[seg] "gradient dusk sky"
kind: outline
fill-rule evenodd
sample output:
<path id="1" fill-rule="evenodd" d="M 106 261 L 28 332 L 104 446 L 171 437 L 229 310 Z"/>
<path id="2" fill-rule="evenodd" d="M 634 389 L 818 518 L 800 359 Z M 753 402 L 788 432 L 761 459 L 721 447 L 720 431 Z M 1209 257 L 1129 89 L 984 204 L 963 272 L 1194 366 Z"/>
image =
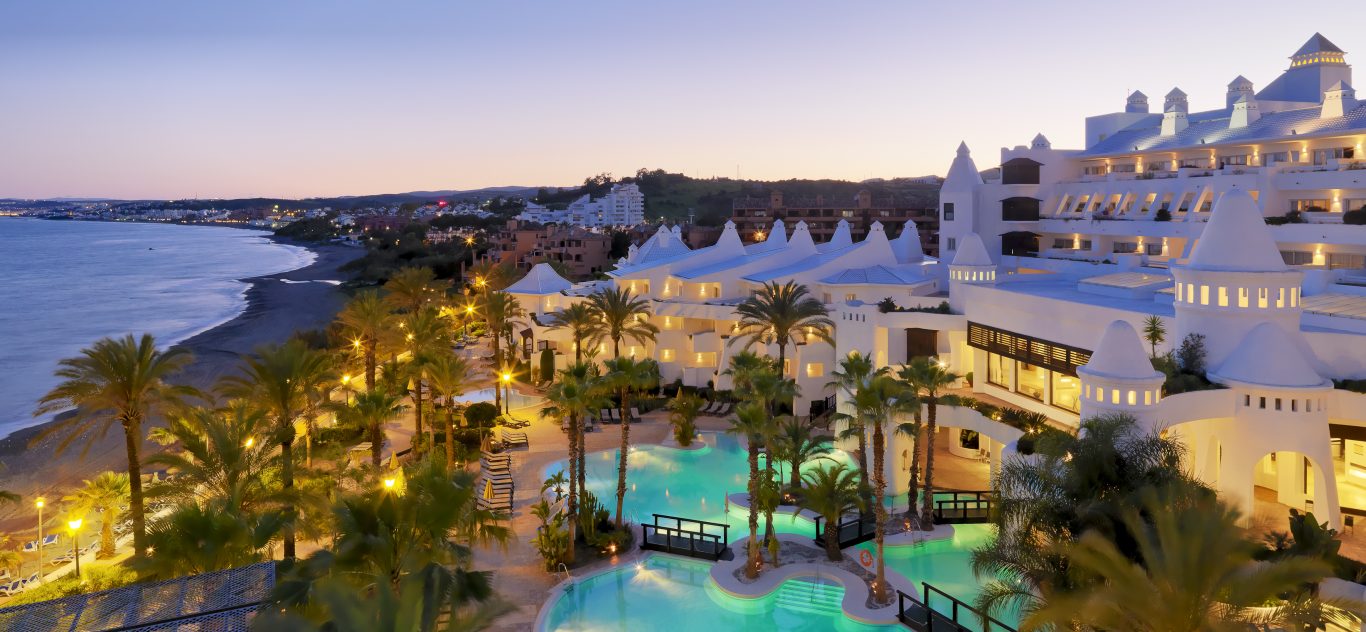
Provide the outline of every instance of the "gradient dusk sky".
<path id="1" fill-rule="evenodd" d="M 1175 85 L 1190 94 L 1192 111 L 1222 106 L 1227 82 L 1243 73 L 1260 89 L 1288 65 L 1287 57 L 1317 30 L 1348 52 L 1348 61 L 1366 61 L 1366 3 L 1206 2 L 808 2 L 786 1 L 596 2 L 258 1 L 44 0 L 0 3 L 0 197 L 97 196 L 143 198 L 342 195 L 507 185 L 571 185 L 598 171 L 627 176 L 641 166 L 708 176 L 853 179 L 944 174 L 960 139 L 969 143 L 980 168 L 996 163 L 1000 146 L 1026 143 L 1038 131 L 1063 148 L 1081 146 L 1084 116 L 1121 110 L 1127 90 L 1142 89 L 1156 104 Z"/>

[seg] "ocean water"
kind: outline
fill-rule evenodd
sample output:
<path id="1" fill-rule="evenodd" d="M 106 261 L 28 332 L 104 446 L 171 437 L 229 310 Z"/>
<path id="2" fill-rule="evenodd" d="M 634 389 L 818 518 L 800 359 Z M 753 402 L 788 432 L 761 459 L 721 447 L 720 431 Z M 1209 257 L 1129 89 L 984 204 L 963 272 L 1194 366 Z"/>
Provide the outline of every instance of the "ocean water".
<path id="1" fill-rule="evenodd" d="M 35 402 L 58 382 L 53 373 L 60 359 L 76 355 L 84 347 L 102 337 L 151 332 L 164 347 L 234 318 L 245 308 L 248 285 L 238 279 L 289 271 L 310 264 L 315 256 L 305 248 L 272 243 L 263 232 L 221 227 L 0 218 L 0 345 L 0 437 L 44 420 L 31 417 Z"/>

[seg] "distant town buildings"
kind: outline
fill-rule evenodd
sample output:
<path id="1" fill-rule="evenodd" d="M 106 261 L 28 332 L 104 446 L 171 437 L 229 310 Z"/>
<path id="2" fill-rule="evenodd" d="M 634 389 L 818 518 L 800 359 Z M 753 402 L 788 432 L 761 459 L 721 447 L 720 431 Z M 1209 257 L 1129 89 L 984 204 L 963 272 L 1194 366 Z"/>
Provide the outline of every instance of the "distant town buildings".
<path id="1" fill-rule="evenodd" d="M 910 219 L 915 222 L 923 251 L 931 256 L 938 255 L 938 216 L 935 208 L 916 208 L 899 204 L 893 198 L 875 199 L 869 191 L 863 190 L 851 199 L 837 200 L 818 195 L 813 198 L 799 198 L 785 197 L 782 191 L 772 191 L 767 198 L 746 197 L 734 199 L 732 220 L 743 239 L 751 241 L 762 241 L 769 226 L 775 219 L 782 220 L 790 227 L 800 221 L 805 222 L 814 240 L 828 241 L 835 235 L 841 221 L 847 222 L 851 239 L 862 239 L 874 223 L 879 223 L 890 233 L 900 234 L 902 226 Z"/>
<path id="2" fill-rule="evenodd" d="M 529 201 L 518 219 L 545 224 L 551 223 L 587 227 L 632 226 L 644 222 L 644 196 L 636 184 L 615 184 L 609 193 L 597 199 L 585 195 L 571 203 L 564 209 L 553 209 Z"/>
<path id="3" fill-rule="evenodd" d="M 520 272 L 526 272 L 540 262 L 561 262 L 570 276 L 578 278 L 589 278 L 609 267 L 609 256 L 611 248 L 611 238 L 608 234 L 593 232 L 577 226 L 545 225 L 519 220 L 510 220 L 505 229 L 488 238 L 492 246 L 484 255 L 486 259 L 511 266 Z"/>

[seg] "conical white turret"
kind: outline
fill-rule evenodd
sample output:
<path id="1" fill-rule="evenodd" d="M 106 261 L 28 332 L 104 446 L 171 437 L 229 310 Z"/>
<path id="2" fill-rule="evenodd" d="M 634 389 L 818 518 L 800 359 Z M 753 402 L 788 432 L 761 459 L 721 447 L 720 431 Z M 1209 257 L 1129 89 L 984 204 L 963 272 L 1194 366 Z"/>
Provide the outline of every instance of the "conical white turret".
<path id="1" fill-rule="evenodd" d="M 996 282 L 996 267 L 980 236 L 974 232 L 963 237 L 949 267 L 950 304 L 954 311 L 960 313 L 965 303 L 961 286 L 966 285 L 990 285 Z"/>
<path id="2" fill-rule="evenodd" d="M 971 191 L 973 187 L 983 183 L 980 173 L 970 155 L 970 151 L 964 141 L 959 147 L 941 189 L 941 193 L 948 191 L 956 192 Z"/>
<path id="3" fill-rule="evenodd" d="M 1161 396 L 1161 389 L 1165 376 L 1154 368 L 1134 327 L 1126 321 L 1116 320 L 1107 326 L 1088 363 L 1076 369 L 1081 382 L 1080 415 L 1084 419 L 1098 414 L 1113 413 L 1128 414 L 1150 426 L 1156 422 L 1157 406 Z"/>

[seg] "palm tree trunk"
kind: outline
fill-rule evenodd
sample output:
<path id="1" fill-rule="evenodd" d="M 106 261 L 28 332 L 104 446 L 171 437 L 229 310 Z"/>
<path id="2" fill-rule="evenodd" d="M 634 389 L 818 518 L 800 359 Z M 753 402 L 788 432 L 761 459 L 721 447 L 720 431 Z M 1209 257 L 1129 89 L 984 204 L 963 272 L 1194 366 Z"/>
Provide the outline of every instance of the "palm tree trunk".
<path id="1" fill-rule="evenodd" d="M 628 410 L 628 390 L 623 388 L 620 392 L 621 436 L 621 441 L 618 468 L 618 481 L 616 493 L 617 497 L 615 526 L 620 529 L 622 525 L 622 515 L 626 488 L 628 461 L 630 424 L 627 414 Z"/>
<path id="2" fill-rule="evenodd" d="M 283 555 L 285 559 L 291 560 L 296 557 L 295 532 L 294 522 L 297 518 L 292 501 L 287 503 L 288 519 L 284 525 L 283 546 Z M 294 468 L 292 458 L 292 440 L 281 441 L 282 477 L 284 491 L 288 494 L 294 489 Z"/>
<path id="3" fill-rule="evenodd" d="M 756 505 L 758 493 L 758 449 L 756 437 L 750 436 L 749 440 L 748 455 L 750 474 L 748 487 L 749 501 L 748 524 L 750 536 L 747 545 L 746 577 L 753 579 L 758 577 L 760 561 L 759 555 L 758 526 L 758 515 Z"/>
<path id="4" fill-rule="evenodd" d="M 836 562 L 842 561 L 843 557 L 838 544 L 839 521 L 840 515 L 826 516 L 826 527 L 824 535 L 826 553 L 829 561 Z"/>
<path id="5" fill-rule="evenodd" d="M 423 407 L 422 382 L 419 377 L 414 380 L 414 389 L 412 395 L 415 411 L 415 428 L 412 445 L 413 455 L 420 456 L 423 444 Z"/>
<path id="6" fill-rule="evenodd" d="M 369 338 L 365 344 L 365 372 L 367 392 L 374 389 L 376 380 L 377 364 L 377 346 L 374 338 Z"/>
<path id="7" fill-rule="evenodd" d="M 492 337 L 492 348 L 494 363 L 493 372 L 495 396 L 495 405 L 500 415 L 502 412 L 502 401 L 501 390 L 499 383 L 501 377 L 499 374 L 499 365 L 502 361 L 499 340 L 499 334 L 495 332 Z"/>
<path id="8" fill-rule="evenodd" d="M 925 530 L 933 529 L 933 515 L 932 510 L 934 483 L 933 485 L 935 437 L 937 428 L 936 405 L 935 399 L 931 398 L 927 401 L 927 415 L 925 469 L 924 487 L 922 505 L 921 527 Z"/>
<path id="9" fill-rule="evenodd" d="M 917 514 L 915 510 L 919 497 L 921 474 L 920 469 L 921 451 L 923 443 L 924 428 L 920 421 L 920 412 L 915 413 L 916 430 L 911 449 L 912 453 L 909 476 L 908 505 L 906 516 L 908 520 Z"/>
<path id="10" fill-rule="evenodd" d="M 875 527 L 876 555 L 876 574 L 873 598 L 876 603 L 885 603 L 888 599 L 885 574 L 884 542 L 887 512 L 884 502 L 886 487 L 886 480 L 883 472 L 885 441 L 881 422 L 874 423 L 872 443 L 874 460 L 873 473 L 873 480 L 876 493 L 876 503 L 873 509 L 876 521 Z"/>
<path id="11" fill-rule="evenodd" d="M 569 543 L 566 558 L 568 562 L 573 563 L 577 530 L 578 498 L 578 489 L 576 483 L 578 464 L 577 454 L 578 442 L 578 428 L 579 422 L 576 415 L 571 414 L 569 428 L 569 493 L 566 509 Z"/>
<path id="12" fill-rule="evenodd" d="M 802 461 L 800 457 L 794 455 L 794 459 L 792 460 L 790 480 L 792 489 L 800 489 L 800 481 L 799 468 Z"/>
<path id="13" fill-rule="evenodd" d="M 124 428 L 130 487 L 130 512 L 132 517 L 133 533 L 134 559 L 140 559 L 144 557 L 146 549 L 146 524 L 140 462 L 140 444 L 142 435 L 140 420 L 134 419 L 124 419 L 123 424 Z"/>
<path id="14" fill-rule="evenodd" d="M 867 482 L 870 478 L 867 454 L 868 452 L 866 429 L 862 416 L 856 412 L 856 416 L 853 421 L 857 434 L 857 462 L 860 474 L 859 492 L 865 506 L 869 506 L 872 502 L 871 489 Z"/>
<path id="15" fill-rule="evenodd" d="M 101 535 L 100 548 L 96 559 L 108 559 L 114 557 L 115 547 L 113 526 L 116 513 L 113 507 L 106 507 L 104 511 L 104 516 L 101 522 Z"/>
<path id="16" fill-rule="evenodd" d="M 311 415 L 306 418 L 306 427 L 307 431 L 305 437 L 306 461 L 306 467 L 311 468 L 312 464 L 311 457 L 312 436 L 315 431 L 315 418 Z"/>
<path id="17" fill-rule="evenodd" d="M 448 396 L 446 408 L 445 442 L 446 462 L 448 468 L 452 467 L 455 461 L 454 442 L 453 429 L 454 431 L 454 415 L 453 406 L 450 401 Z"/>

